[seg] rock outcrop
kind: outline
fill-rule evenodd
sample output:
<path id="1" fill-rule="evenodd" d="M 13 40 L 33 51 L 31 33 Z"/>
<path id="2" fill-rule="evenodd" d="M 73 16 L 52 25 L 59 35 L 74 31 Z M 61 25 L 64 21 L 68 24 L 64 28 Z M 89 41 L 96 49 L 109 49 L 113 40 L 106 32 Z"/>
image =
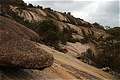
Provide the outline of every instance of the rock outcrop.
<path id="1" fill-rule="evenodd" d="M 82 19 L 73 17 L 71 14 L 62 13 L 57 11 L 55 11 L 49 8 L 44 8 L 46 9 L 34 7 L 31 8 L 27 7 L 25 9 L 21 8 L 23 7 L 10 5 L 6 7 L 9 7 L 6 10 L 6 12 L 4 8 L 3 7 L 4 11 L 4 12 L 8 13 L 10 13 L 5 15 L 13 17 L 15 15 L 12 15 L 13 13 L 22 18 L 26 21 L 26 20 L 29 21 L 33 22 L 46 20 L 48 19 L 52 19 L 57 26 L 61 29 L 69 28 L 75 31 L 77 33 L 73 33 L 75 36 L 78 35 L 83 37 L 84 36 L 82 31 L 84 31 L 86 35 L 90 35 L 96 38 L 97 39 L 99 39 L 102 35 L 102 38 L 105 38 L 109 36 L 105 31 L 103 26 L 102 26 L 98 24 L 97 25 L 93 24 L 90 23 L 85 21 Z M 0 8 L 2 8 L 1 6 Z"/>
<path id="2" fill-rule="evenodd" d="M 8 68 L 6 70 L 5 68 L 3 69 L 0 68 L 0 79 L 3 80 L 11 80 L 9 79 L 14 80 L 51 80 L 49 79 L 55 80 L 59 80 L 57 79 L 64 80 L 75 80 L 73 79 L 82 80 L 93 80 L 91 79 L 98 80 L 104 80 L 109 79 L 107 80 L 112 80 L 112 76 L 110 74 L 106 73 L 99 69 L 96 69 L 96 68 L 86 64 L 80 61 L 73 57 L 66 54 L 62 53 L 50 48 L 49 47 L 44 45 L 38 44 L 39 48 L 41 48 L 47 52 L 47 53 L 51 53 L 54 57 L 54 62 L 52 66 L 40 71 L 40 70 L 24 69 L 12 69 L 12 70 Z"/>
<path id="3" fill-rule="evenodd" d="M 39 48 L 38 43 L 34 42 L 33 41 L 37 39 L 40 37 L 36 33 L 31 30 L 27 28 L 22 25 L 21 25 L 16 22 L 11 20 L 4 17 L 1 17 L 0 15 L 0 66 L 5 67 L 17 68 L 30 69 L 41 69 L 49 66 L 52 65 L 53 61 L 53 57 L 52 54 L 47 53 L 46 51 L 41 48 Z M 34 40 L 32 41 L 30 40 Z"/>
<path id="4" fill-rule="evenodd" d="M 3 42 L 3 41 L 12 39 L 13 38 L 19 37 L 19 38 L 23 37 L 22 38 L 30 40 L 35 41 L 39 40 L 39 35 L 33 31 L 28 28 L 27 28 L 23 25 L 20 24 L 13 20 L 0 16 L 0 35 L 1 39 L 0 42 L 4 43 Z"/>
<path id="5" fill-rule="evenodd" d="M 90 23 L 85 21 L 82 19 L 73 17 L 70 13 L 63 13 L 47 8 L 44 9 L 40 7 L 28 6 L 21 0 L 16 0 L 21 4 L 17 4 L 15 0 L 7 0 L 10 1 L 15 1 L 15 4 L 11 4 L 2 6 L 0 5 L 0 16 L 1 14 L 0 18 L 0 80 L 51 80 L 82 80 L 111 80 L 113 79 L 112 75 L 109 74 L 103 71 L 85 63 L 81 62 L 77 57 L 81 55 L 82 52 L 86 52 L 89 48 L 95 50 L 95 44 L 98 44 L 100 38 L 104 39 L 108 36 L 109 36 L 103 28 L 101 29 L 102 26 L 98 27 L 100 25 L 94 25 Z M 52 20 L 55 25 L 57 25 L 58 31 L 59 31 L 63 32 L 66 28 L 68 30 L 68 34 L 70 31 L 70 38 L 71 36 L 73 40 L 78 40 L 75 42 L 69 42 L 69 41 L 65 44 L 60 43 L 60 46 L 61 44 L 64 51 L 65 49 L 64 53 L 53 49 L 55 48 L 53 47 L 47 46 L 40 43 L 39 43 L 42 38 L 41 34 L 45 36 L 47 36 L 45 34 L 36 29 L 37 31 L 29 29 L 27 27 L 23 26 L 24 24 L 19 22 L 19 21 L 40 22 L 38 21 L 48 20 L 48 19 Z M 83 45 L 80 41 L 86 38 L 87 36 L 90 40 L 91 41 Z M 87 38 L 86 41 L 90 41 Z M 17 20 L 15 19 L 20 19 L 16 22 Z"/>
<path id="6" fill-rule="evenodd" d="M 59 30 L 58 31 L 64 32 L 64 30 L 65 30 L 69 31 L 67 33 L 63 33 L 66 37 L 67 38 L 71 37 L 70 38 L 73 45 L 76 45 L 75 41 L 76 42 L 78 42 L 78 44 L 81 43 L 79 44 L 83 43 L 83 46 L 87 44 L 88 46 L 89 44 L 90 49 L 92 49 L 95 54 L 96 50 L 96 45 L 99 45 L 100 42 L 105 40 L 109 35 L 110 34 L 106 33 L 105 28 L 104 30 L 103 26 L 99 25 L 98 23 L 92 24 L 83 20 L 84 19 L 76 18 L 69 13 L 68 14 L 59 12 L 57 11 L 55 11 L 49 8 L 45 8 L 45 9 L 32 6 L 34 7 L 32 7 L 26 6 L 25 8 L 15 5 L 9 5 L 8 4 L 7 9 L 2 8 L 5 9 L 3 10 L 6 14 L 3 15 L 16 20 L 17 17 L 18 21 L 18 22 L 22 24 L 22 22 L 21 22 L 22 20 L 24 25 L 24 21 L 35 22 L 41 22 L 45 20 L 49 20 L 48 19 L 52 20 L 54 25 L 56 25 Z M 33 29 L 33 30 L 37 32 L 39 34 L 40 38 L 40 40 L 36 37 L 39 41 L 45 41 L 45 39 L 49 40 L 47 39 L 49 38 L 47 38 L 46 39 L 47 32 L 45 36 L 44 33 L 40 31 L 40 27 L 39 27 L 35 29 Z M 69 54 L 74 55 L 76 56 L 81 54 L 81 52 L 77 51 L 79 50 L 72 52 L 74 51 L 70 52 L 72 51 L 70 50 L 67 51 L 69 52 L 65 51 Z M 64 52 L 65 48 L 60 46 L 60 47 L 59 49 L 57 46 L 57 49 Z M 73 50 L 75 49 L 72 45 L 71 49 Z M 52 37 L 54 38 L 54 36 L 49 36 L 51 37 L 49 39 Z M 35 39 L 35 37 L 33 38 L 29 37 L 32 39 Z M 80 50 L 80 47 L 76 48 Z M 86 47 L 84 51 L 88 51 L 86 49 Z M 49 43 L 50 39 L 47 44 L 51 43 L 50 42 Z M 29 28 L 33 27 L 34 28 L 34 26 L 32 26 Z M 27 37 L 31 35 L 26 34 L 28 35 Z M 61 45 L 62 42 L 60 42 L 60 45 Z M 53 47 L 56 49 L 56 47 L 52 46 Z M 63 34 L 62 37 L 64 37 Z M 52 45 L 54 43 L 53 41 Z M 46 44 L 45 42 L 43 43 Z M 56 39 L 52 39 L 54 40 Z M 70 42 L 69 40 L 68 42 Z M 66 46 L 65 44 L 64 46 Z M 0 7 L 1 8 L 3 7 Z"/>
<path id="7" fill-rule="evenodd" d="M 50 79 L 54 80 L 59 79 L 63 80 L 74 79 L 84 80 L 99 79 L 103 79 L 101 80 L 107 79 L 112 80 L 112 76 L 100 70 L 86 64 L 78 60 L 74 57 L 70 55 L 59 52 L 46 46 L 39 43 L 33 42 L 34 41 L 39 38 L 37 34 L 31 30 L 28 29 L 14 21 L 10 19 L 3 17 L 0 16 L 0 57 L 0 80 L 50 80 Z M 45 68 L 44 70 L 32 70 L 35 69 L 42 69 Z M 29 37 L 27 33 L 29 33 L 30 36 Z M 53 56 L 54 58 L 54 64 L 53 61 Z M 71 47 L 73 45 L 72 43 Z M 24 31 L 25 29 L 25 33 Z M 50 66 L 51 65 L 53 66 Z M 47 67 L 49 68 L 46 68 Z"/>

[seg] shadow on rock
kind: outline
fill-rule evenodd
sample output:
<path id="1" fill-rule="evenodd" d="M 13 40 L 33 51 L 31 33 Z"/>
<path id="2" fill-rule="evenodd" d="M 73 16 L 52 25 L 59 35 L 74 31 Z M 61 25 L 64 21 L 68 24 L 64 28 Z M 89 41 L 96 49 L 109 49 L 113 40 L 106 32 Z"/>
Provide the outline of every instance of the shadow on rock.
<path id="1" fill-rule="evenodd" d="M 12 80 L 10 79 L 14 80 L 12 79 L 19 80 L 28 80 L 32 79 L 32 70 L 25 69 L 11 68 L 6 68 L 0 67 L 0 80 L 10 80 L 8 79 Z"/>

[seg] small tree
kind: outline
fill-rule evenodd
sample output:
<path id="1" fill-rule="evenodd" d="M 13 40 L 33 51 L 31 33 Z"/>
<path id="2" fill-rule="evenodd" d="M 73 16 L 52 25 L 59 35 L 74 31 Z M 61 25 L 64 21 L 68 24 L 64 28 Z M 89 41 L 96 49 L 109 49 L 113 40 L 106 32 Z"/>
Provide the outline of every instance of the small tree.
<path id="1" fill-rule="evenodd" d="M 35 7 L 31 4 L 28 4 L 29 9 L 30 8 L 31 8 Z"/>
<path id="2" fill-rule="evenodd" d="M 37 8 L 42 9 L 43 9 L 43 7 L 38 5 L 37 4 Z"/>
<path id="3" fill-rule="evenodd" d="M 42 41 L 46 43 L 45 44 L 52 46 L 56 48 L 58 48 L 58 44 L 61 43 L 66 44 L 66 38 L 65 34 L 61 31 L 59 31 L 59 27 L 56 25 L 55 24 L 53 21 L 54 20 L 47 19 L 49 20 L 44 20 L 44 21 L 37 23 L 39 22 L 36 23 L 37 27 L 36 25 L 35 30 L 38 34 L 39 32 L 39 35 L 43 37 Z"/>
<path id="4" fill-rule="evenodd" d="M 71 15 L 71 12 L 66 13 L 69 15 Z"/>

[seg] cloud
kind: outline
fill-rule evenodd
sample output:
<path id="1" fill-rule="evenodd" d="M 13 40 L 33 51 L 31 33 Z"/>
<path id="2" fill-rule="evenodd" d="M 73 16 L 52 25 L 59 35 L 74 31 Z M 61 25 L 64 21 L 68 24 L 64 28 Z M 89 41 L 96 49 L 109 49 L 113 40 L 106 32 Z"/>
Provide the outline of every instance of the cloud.
<path id="1" fill-rule="evenodd" d="M 71 12 L 73 16 L 81 18 L 92 23 L 95 22 L 97 22 L 103 25 L 114 26 L 120 26 L 120 20 L 119 22 L 120 14 L 120 8 L 119 4 L 120 4 L 119 0 L 83 0 L 85 1 L 81 0 L 43 0 L 45 1 L 41 0 L 35 0 L 37 1 L 33 0 L 35 1 L 29 0 L 30 1 L 26 0 L 25 1 L 35 4 L 33 5 L 40 5 L 45 7 L 49 7 L 55 10 L 65 12 Z"/>
<path id="2" fill-rule="evenodd" d="M 83 18 L 84 19 L 91 22 L 98 22 L 104 25 L 115 26 L 120 26 L 119 15 L 120 15 L 119 10 L 120 9 L 119 6 L 119 2 L 117 1 L 105 1 L 107 2 L 103 1 L 105 2 L 99 1 L 95 1 L 97 2 L 93 2 L 93 3 L 88 5 L 81 10 L 77 11 L 72 10 L 74 11 L 72 11 L 74 16 Z"/>
<path id="3" fill-rule="evenodd" d="M 82 2 L 78 1 L 78 3 L 74 0 L 51 0 L 53 1 L 45 0 L 47 1 L 40 0 L 42 1 L 38 0 L 40 1 L 29 1 L 26 3 L 31 3 L 35 5 L 40 5 L 44 7 L 49 7 L 56 10 L 66 12 L 70 11 L 69 12 L 73 11 L 71 10 L 76 10 L 76 11 L 82 8 L 91 3 L 91 1 L 80 1 Z"/>
<path id="4" fill-rule="evenodd" d="M 23 0 L 26 1 L 114 1 L 112 0 Z"/>

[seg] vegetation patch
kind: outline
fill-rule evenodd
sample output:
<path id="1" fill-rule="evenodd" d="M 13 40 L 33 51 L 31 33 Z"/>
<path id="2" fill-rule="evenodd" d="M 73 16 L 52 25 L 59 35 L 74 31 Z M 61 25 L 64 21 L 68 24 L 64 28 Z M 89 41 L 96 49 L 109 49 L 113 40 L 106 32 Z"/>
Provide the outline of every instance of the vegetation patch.
<path id="1" fill-rule="evenodd" d="M 96 54 L 98 54 L 95 60 L 96 60 L 97 65 L 100 67 L 108 67 L 113 70 L 113 71 L 118 72 L 120 73 L 120 60 L 119 62 L 120 58 L 120 37 L 119 39 L 120 33 L 120 28 L 112 28 L 106 31 L 110 34 L 112 35 L 105 40 L 105 41 L 100 44 L 99 43 L 99 47 L 97 51 L 98 53 Z"/>

